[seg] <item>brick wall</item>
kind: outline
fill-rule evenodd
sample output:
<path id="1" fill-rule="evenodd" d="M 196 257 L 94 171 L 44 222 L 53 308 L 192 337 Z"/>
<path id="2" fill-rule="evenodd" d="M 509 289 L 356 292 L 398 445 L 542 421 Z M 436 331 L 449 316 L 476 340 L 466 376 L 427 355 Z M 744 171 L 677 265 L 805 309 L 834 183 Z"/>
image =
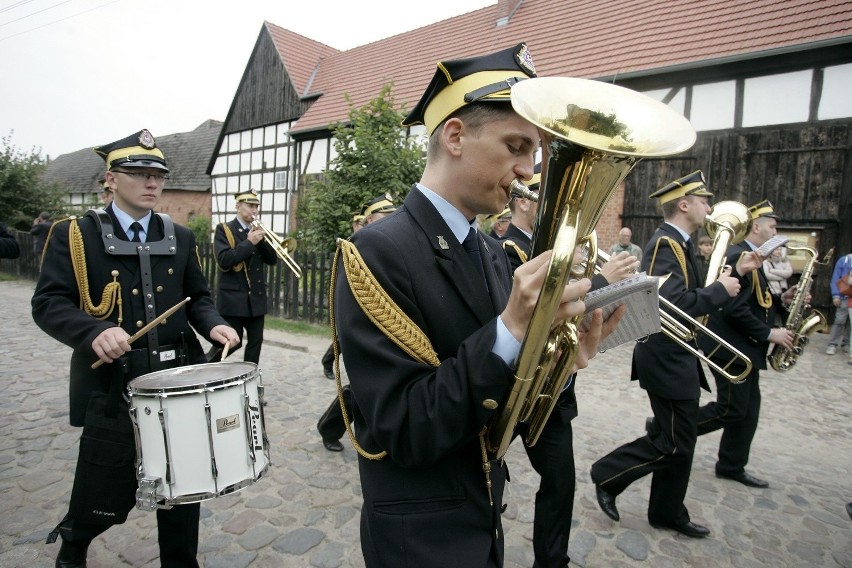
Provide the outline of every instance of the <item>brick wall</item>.
<path id="1" fill-rule="evenodd" d="M 191 214 L 204 216 L 210 218 L 212 214 L 212 206 L 211 193 L 208 191 L 194 191 L 168 190 L 163 193 L 156 211 L 168 214 L 174 222 L 184 225 L 186 224 Z"/>
<path id="2" fill-rule="evenodd" d="M 624 185 L 622 182 L 616 190 L 606 206 L 596 227 L 599 249 L 605 252 L 618 241 L 618 234 L 622 226 L 622 221 L 621 217 L 624 209 Z"/>

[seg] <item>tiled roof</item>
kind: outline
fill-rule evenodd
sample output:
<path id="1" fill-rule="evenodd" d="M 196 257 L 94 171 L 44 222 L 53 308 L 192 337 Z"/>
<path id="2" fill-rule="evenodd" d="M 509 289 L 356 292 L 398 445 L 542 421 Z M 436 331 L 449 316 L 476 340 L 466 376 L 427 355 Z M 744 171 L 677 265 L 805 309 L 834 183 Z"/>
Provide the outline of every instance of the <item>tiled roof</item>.
<path id="1" fill-rule="evenodd" d="M 297 34 L 268 22 L 263 22 L 298 92 L 304 96 L 312 91 L 311 86 L 311 80 L 320 67 L 324 59 L 341 52 L 336 49 Z"/>
<path id="2" fill-rule="evenodd" d="M 208 191 L 211 186 L 210 176 L 205 172 L 222 126 L 222 121 L 208 120 L 190 132 L 159 136 L 155 135 L 158 147 L 162 149 L 170 168 L 170 180 L 166 182 L 165 189 L 192 191 Z M 47 165 L 44 175 L 44 180 L 49 183 L 56 183 L 68 193 L 89 193 L 98 191 L 97 181 L 104 172 L 104 161 L 89 148 L 58 156 Z"/>
<path id="3" fill-rule="evenodd" d="M 271 33 L 274 29 L 281 58 L 296 81 L 306 81 L 317 63 L 322 60 L 309 91 L 323 94 L 297 122 L 293 132 L 316 130 L 347 118 L 349 107 L 343 95 L 348 95 L 356 106 L 362 106 L 377 96 L 384 83 L 394 81 L 393 95 L 397 104 L 404 104 L 407 109 L 413 108 L 434 72 L 437 61 L 488 53 L 525 40 L 530 48 L 539 74 L 595 78 L 601 78 L 733 57 L 758 57 L 760 52 L 801 47 L 818 42 L 852 39 L 852 5 L 846 0 L 538 0 L 523 0 L 505 26 L 497 27 L 498 14 L 511 12 L 515 0 L 502 0 L 497 4 L 343 52 L 327 51 L 308 55 L 305 51 L 306 39 L 267 23 Z M 296 58 L 290 47 L 300 50 Z"/>

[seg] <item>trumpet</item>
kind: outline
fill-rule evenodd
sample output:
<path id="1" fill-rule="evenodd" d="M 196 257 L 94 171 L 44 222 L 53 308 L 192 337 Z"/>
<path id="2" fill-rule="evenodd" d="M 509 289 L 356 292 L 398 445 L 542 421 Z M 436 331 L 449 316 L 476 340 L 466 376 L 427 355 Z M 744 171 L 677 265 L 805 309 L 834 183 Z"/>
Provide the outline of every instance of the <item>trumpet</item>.
<path id="1" fill-rule="evenodd" d="M 264 226 L 256 217 L 251 223 L 251 227 L 258 228 L 263 231 L 265 242 L 274 250 L 276 254 L 282 261 L 294 274 L 298 278 L 302 278 L 302 270 L 292 257 L 291 253 L 295 251 L 297 246 L 297 240 L 291 237 L 284 238 L 280 237 L 275 233 Z"/>

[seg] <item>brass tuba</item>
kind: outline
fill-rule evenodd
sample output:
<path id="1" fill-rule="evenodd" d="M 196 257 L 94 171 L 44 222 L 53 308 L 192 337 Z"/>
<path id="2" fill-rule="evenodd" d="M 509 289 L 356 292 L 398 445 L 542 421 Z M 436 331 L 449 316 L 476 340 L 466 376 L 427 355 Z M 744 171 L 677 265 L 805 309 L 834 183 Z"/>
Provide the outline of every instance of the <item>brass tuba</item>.
<path id="1" fill-rule="evenodd" d="M 296 239 L 289 237 L 283 238 L 267 228 L 258 219 L 254 219 L 251 223 L 251 227 L 258 227 L 263 231 L 264 239 L 268 245 L 272 247 L 276 254 L 282 261 L 294 274 L 298 278 L 302 278 L 302 270 L 290 254 L 296 250 L 297 244 Z"/>
<path id="2" fill-rule="evenodd" d="M 777 344 L 773 346 L 768 358 L 771 367 L 776 371 L 785 372 L 794 366 L 803 352 L 810 339 L 810 335 L 818 331 L 824 331 L 828 329 L 828 320 L 819 310 L 810 310 L 806 300 L 812 286 L 814 269 L 817 264 L 828 265 L 833 254 L 833 248 L 828 251 L 822 261 L 817 260 L 817 250 L 802 244 L 788 243 L 787 248 L 792 251 L 801 251 L 809 256 L 797 285 L 796 293 L 789 307 L 789 314 L 784 327 L 794 333 L 793 347 L 791 351 Z"/>
<path id="3" fill-rule="evenodd" d="M 505 401 L 489 423 L 486 436 L 487 451 L 495 458 L 501 458 L 508 449 L 518 422 L 529 422 L 527 444 L 532 445 L 536 442 L 567 380 L 575 360 L 579 343 L 577 328 L 580 317 L 553 326 L 552 322 L 574 262 L 574 250 L 577 245 L 586 245 L 589 250 L 586 275 L 590 277 L 596 264 L 597 246 L 594 228 L 605 206 L 617 187 L 640 159 L 647 157 L 664 157 L 685 151 L 694 144 L 697 135 L 688 120 L 664 104 L 632 90 L 592 80 L 553 77 L 527 79 L 512 86 L 511 101 L 515 112 L 539 128 L 543 153 L 538 215 L 532 239 L 531 258 L 549 249 L 553 250 L 546 276 L 524 338 L 517 362 L 516 379 Z"/>

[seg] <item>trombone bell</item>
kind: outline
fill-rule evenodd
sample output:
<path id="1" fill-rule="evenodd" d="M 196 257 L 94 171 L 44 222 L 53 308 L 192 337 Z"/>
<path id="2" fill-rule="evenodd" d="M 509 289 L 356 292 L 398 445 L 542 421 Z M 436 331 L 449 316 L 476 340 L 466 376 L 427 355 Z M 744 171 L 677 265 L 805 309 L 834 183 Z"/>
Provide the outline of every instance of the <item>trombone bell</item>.
<path id="1" fill-rule="evenodd" d="M 302 278 L 302 270 L 290 254 L 296 250 L 297 242 L 293 237 L 282 238 L 264 226 L 259 220 L 256 219 L 250 224 L 254 227 L 260 228 L 263 232 L 265 242 L 274 250 L 276 254 L 282 261 L 294 274 L 298 278 Z"/>

